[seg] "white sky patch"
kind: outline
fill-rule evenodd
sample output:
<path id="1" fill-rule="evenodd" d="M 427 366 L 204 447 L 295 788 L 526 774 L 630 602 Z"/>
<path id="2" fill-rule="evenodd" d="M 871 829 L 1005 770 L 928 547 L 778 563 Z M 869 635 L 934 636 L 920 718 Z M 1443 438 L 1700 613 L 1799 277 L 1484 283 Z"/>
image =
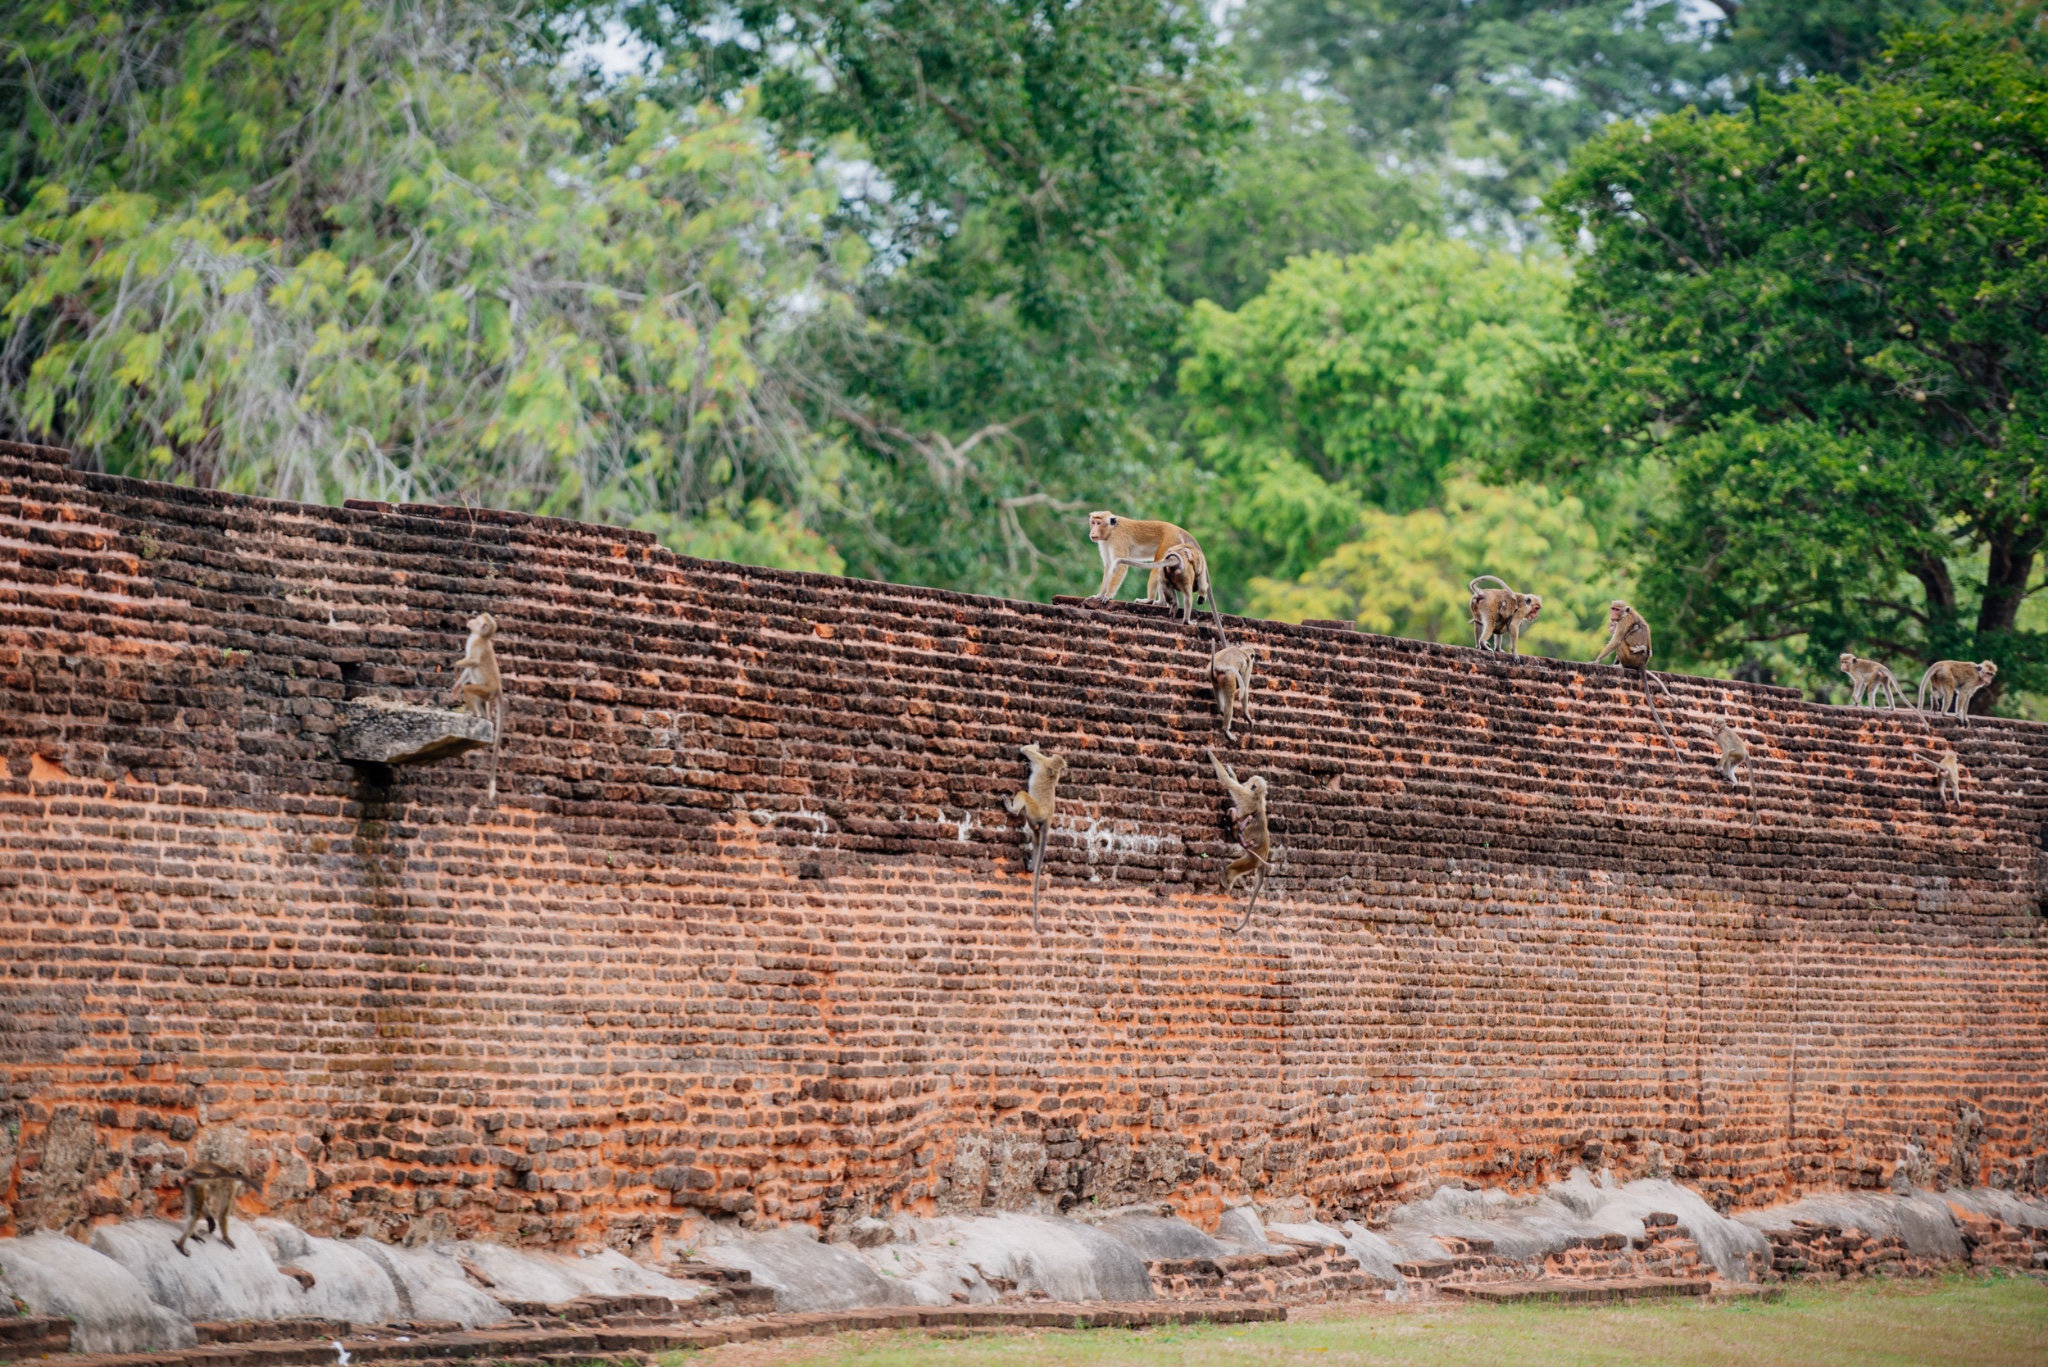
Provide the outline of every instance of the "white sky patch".
<path id="1" fill-rule="evenodd" d="M 651 74 L 660 68 L 661 58 L 654 48 L 630 32 L 623 23 L 614 19 L 606 21 L 599 37 L 584 40 L 572 46 L 564 54 L 562 63 L 570 68 L 595 70 L 607 84 L 637 76 Z"/>

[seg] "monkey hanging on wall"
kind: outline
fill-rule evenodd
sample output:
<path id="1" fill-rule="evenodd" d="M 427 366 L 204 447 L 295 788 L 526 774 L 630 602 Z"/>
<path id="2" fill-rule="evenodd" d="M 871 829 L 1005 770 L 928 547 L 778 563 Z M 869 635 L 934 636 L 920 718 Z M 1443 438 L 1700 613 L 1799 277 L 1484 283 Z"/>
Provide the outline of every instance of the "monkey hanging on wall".
<path id="1" fill-rule="evenodd" d="M 1256 873 L 1253 890 L 1239 923 L 1232 928 L 1234 934 L 1247 925 L 1261 894 L 1271 868 L 1272 836 L 1267 810 L 1267 779 L 1255 774 L 1240 782 L 1232 769 L 1212 750 L 1208 751 L 1218 777 L 1233 802 L 1230 829 L 1245 853 L 1227 866 L 1224 872 L 1224 891 L 1229 894 L 1241 878 Z"/>
<path id="2" fill-rule="evenodd" d="M 1032 917 L 1034 933 L 1040 933 L 1039 895 L 1049 829 L 1057 809 L 1057 785 L 1069 766 L 1065 757 L 1044 751 L 1034 743 L 1022 747 L 1021 751 L 1030 765 L 1026 788 L 1005 799 L 1006 811 L 1025 817 L 1027 837 L 1032 843 Z"/>

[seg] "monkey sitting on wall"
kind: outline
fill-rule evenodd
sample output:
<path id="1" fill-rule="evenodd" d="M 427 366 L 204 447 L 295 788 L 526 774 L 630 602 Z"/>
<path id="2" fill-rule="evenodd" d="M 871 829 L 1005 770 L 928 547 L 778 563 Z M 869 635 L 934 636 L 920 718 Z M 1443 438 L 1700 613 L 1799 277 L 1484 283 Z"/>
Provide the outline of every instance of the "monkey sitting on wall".
<path id="1" fill-rule="evenodd" d="M 254 1187 L 242 1174 L 210 1162 L 201 1162 L 187 1169 L 181 1178 L 186 1219 L 183 1229 L 173 1244 L 182 1256 L 191 1256 L 185 1245 L 202 1219 L 206 1222 L 208 1232 L 218 1232 L 221 1242 L 230 1249 L 236 1247 L 229 1233 L 229 1220 L 238 1186 Z"/>
<path id="2" fill-rule="evenodd" d="M 469 633 L 463 657 L 456 662 L 457 677 L 454 690 L 457 703 L 473 715 L 492 718 L 493 738 L 487 797 L 488 802 L 495 802 L 495 785 L 504 727 L 503 676 L 495 657 L 494 639 L 499 627 L 490 613 L 481 613 L 468 620 Z"/>
<path id="3" fill-rule="evenodd" d="M 1610 637 L 1590 663 L 1599 663 L 1612 652 L 1618 665 L 1635 671 L 1643 681 L 1643 693 L 1661 733 L 1674 751 L 1678 748 L 1663 720 L 1649 691 L 1649 680 L 1655 677 L 1646 669 L 1652 654 L 1650 630 L 1645 619 L 1623 600 L 1613 600 L 1610 605 Z M 1669 695 L 1669 689 L 1660 678 L 1658 685 Z"/>
<path id="4" fill-rule="evenodd" d="M 1839 656 L 1838 666 L 1852 679 L 1852 690 L 1848 705 L 1857 706 L 1866 702 L 1873 707 L 1878 705 L 1880 697 L 1888 696 L 1888 705 L 1896 709 L 1900 704 L 1900 690 L 1895 676 L 1889 668 L 1880 662 L 1845 652 Z"/>
<path id="5" fill-rule="evenodd" d="M 1931 665 L 1921 678 L 1916 706 L 1925 708 L 1931 692 L 1935 712 L 1959 715 L 1967 726 L 1971 700 L 1976 692 L 1991 684 L 1998 672 L 1998 666 L 1990 661 L 1977 662 L 1942 660 Z"/>
<path id="6" fill-rule="evenodd" d="M 1517 593 L 1496 576 L 1482 575 L 1470 582 L 1470 623 L 1474 628 L 1477 647 L 1499 650 L 1499 640 L 1506 638 L 1510 654 L 1519 654 L 1519 635 L 1540 613 L 1543 600 L 1539 595 Z M 1481 583 L 1490 579 L 1498 588 L 1480 588 Z"/>
<path id="7" fill-rule="evenodd" d="M 1040 932 L 1039 894 L 1049 829 L 1057 809 L 1057 785 L 1069 766 L 1065 757 L 1044 751 L 1034 743 L 1020 748 L 1030 765 L 1026 788 L 1005 799 L 1005 807 L 1011 814 L 1025 817 L 1027 837 L 1033 840 L 1032 869 L 1032 913 L 1034 933 Z"/>
<path id="8" fill-rule="evenodd" d="M 1115 598 L 1130 568 L 1120 562 L 1128 560 L 1158 561 L 1177 544 L 1193 547 L 1199 555 L 1199 542 L 1183 529 L 1167 522 L 1128 519 L 1103 510 L 1089 514 L 1089 538 L 1098 545 L 1104 570 L 1102 584 L 1093 598 L 1106 601 Z M 1145 601 L 1171 606 L 1165 594 L 1161 568 L 1150 570 Z M 1204 561 L 1199 573 L 1198 594 L 1215 606 Z"/>

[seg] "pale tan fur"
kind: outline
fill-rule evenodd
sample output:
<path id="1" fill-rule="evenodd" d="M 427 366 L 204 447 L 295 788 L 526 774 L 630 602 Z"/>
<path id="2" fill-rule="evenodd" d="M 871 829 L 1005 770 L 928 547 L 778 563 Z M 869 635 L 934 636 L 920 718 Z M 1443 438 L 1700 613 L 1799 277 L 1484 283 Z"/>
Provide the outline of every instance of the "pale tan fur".
<path id="1" fill-rule="evenodd" d="M 1878 706 L 1880 696 L 1888 697 L 1888 705 L 1895 708 L 1901 704 L 1900 690 L 1894 673 L 1883 663 L 1844 652 L 1839 657 L 1839 666 L 1852 680 L 1852 690 L 1848 705 L 1853 706 L 1861 705 Z"/>
<path id="2" fill-rule="evenodd" d="M 1663 736 L 1674 751 L 1678 748 L 1649 691 L 1649 681 L 1654 677 L 1647 668 L 1652 652 L 1650 629 L 1645 619 L 1624 601 L 1614 599 L 1610 605 L 1610 637 L 1590 663 L 1599 663 L 1612 652 L 1621 667 L 1634 670 L 1642 676 L 1644 697 Z M 1659 678 L 1658 685 L 1669 695 L 1668 686 Z"/>
<path id="3" fill-rule="evenodd" d="M 1027 836 L 1033 840 L 1033 894 L 1032 909 L 1034 933 L 1040 930 L 1038 911 L 1040 885 L 1045 851 L 1050 825 L 1056 814 L 1058 783 L 1068 768 L 1068 762 L 1064 757 L 1044 751 L 1034 743 L 1022 747 L 1021 752 L 1031 765 L 1026 788 L 1005 799 L 1005 808 L 1013 815 L 1022 815 L 1027 823 Z"/>
<path id="4" fill-rule="evenodd" d="M 1506 637 L 1510 654 L 1519 654 L 1519 636 L 1540 612 L 1543 601 L 1539 595 L 1517 593 L 1496 576 L 1482 575 L 1469 583 L 1471 612 L 1470 623 L 1474 627 L 1477 646 L 1482 649 L 1499 649 L 1499 639 Z M 1480 588 L 1481 582 L 1491 579 L 1499 588 Z"/>
<path id="5" fill-rule="evenodd" d="M 1124 558 L 1118 560 L 1118 565 L 1151 570 L 1170 607 L 1178 607 L 1181 611 L 1184 625 L 1191 624 L 1197 598 L 1206 593 L 1209 582 L 1205 558 L 1199 548 L 1189 541 L 1172 545 L 1159 560 Z M 1210 603 L 1220 635 L 1222 625 L 1211 595 Z"/>
<path id="6" fill-rule="evenodd" d="M 494 639 L 499 627 L 490 613 L 481 613 L 468 620 L 469 633 L 463 656 L 455 664 L 457 675 L 454 690 L 458 704 L 474 715 L 493 718 L 493 738 L 487 800 L 494 802 L 496 777 L 504 727 L 503 678 L 495 656 Z"/>
<path id="7" fill-rule="evenodd" d="M 1226 736 L 1234 742 L 1233 720 L 1236 712 L 1241 708 L 1249 731 L 1253 728 L 1252 695 L 1253 689 L 1252 658 L 1248 650 L 1240 646 L 1226 646 L 1212 654 L 1210 669 L 1212 685 L 1217 705 L 1225 720 Z"/>
<path id="8" fill-rule="evenodd" d="M 1230 767 L 1210 749 L 1209 753 L 1218 778 L 1232 800 L 1231 830 L 1245 853 L 1225 867 L 1223 886 L 1226 893 L 1231 892 L 1240 879 L 1257 871 L 1258 877 L 1239 928 L 1248 922 L 1270 870 L 1272 836 L 1267 810 L 1267 779 L 1256 774 L 1240 782 Z"/>
<path id="9" fill-rule="evenodd" d="M 1960 790 L 1961 770 L 1959 756 L 1955 751 L 1948 751 L 1937 764 L 1938 778 L 1938 790 L 1946 806 L 1960 804 Z"/>
<path id="10" fill-rule="evenodd" d="M 1171 547 L 1184 544 L 1199 549 L 1199 542 L 1185 530 L 1168 522 L 1123 518 L 1105 510 L 1089 514 L 1089 538 L 1099 546 L 1104 572 L 1102 583 L 1094 598 L 1104 600 L 1114 599 L 1130 568 L 1118 562 L 1125 560 L 1160 560 Z M 1166 604 L 1161 570 L 1155 568 L 1149 573 L 1146 600 Z M 1209 587 L 1204 566 L 1199 592 L 1208 597 Z"/>
<path id="11" fill-rule="evenodd" d="M 1934 712 L 1959 715 L 1967 726 L 1971 699 L 1974 694 L 1990 684 L 1998 673 L 1998 666 L 1990 661 L 1977 662 L 1942 660 L 1931 665 L 1921 678 L 1916 706 L 1924 708 L 1931 693 L 1934 700 Z"/>
<path id="12" fill-rule="evenodd" d="M 242 1175 L 211 1163 L 199 1163 L 187 1170 L 182 1177 L 185 1218 L 184 1226 L 174 1245 L 181 1255 L 189 1257 L 186 1243 L 201 1220 L 205 1220 L 209 1232 L 217 1231 L 223 1244 L 231 1249 L 236 1247 L 229 1234 L 229 1220 L 238 1186 L 251 1185 Z"/>
<path id="13" fill-rule="evenodd" d="M 1756 819 L 1753 765 L 1748 747 L 1725 717 L 1719 720 L 1715 738 L 1720 751 L 1718 766 L 1724 779 L 1732 783 L 1745 782 L 1748 788 L 1751 819 L 1753 825 Z M 1735 773 L 1739 766 L 1743 771 L 1743 780 L 1738 780 Z"/>

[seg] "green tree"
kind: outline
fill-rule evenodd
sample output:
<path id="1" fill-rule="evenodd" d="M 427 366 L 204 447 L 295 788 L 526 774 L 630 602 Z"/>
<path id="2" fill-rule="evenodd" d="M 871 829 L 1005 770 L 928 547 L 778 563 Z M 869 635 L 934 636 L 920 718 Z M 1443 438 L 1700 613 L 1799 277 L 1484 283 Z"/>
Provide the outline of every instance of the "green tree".
<path id="1" fill-rule="evenodd" d="M 1179 328 L 1180 310 L 1164 289 L 1166 249 L 1183 210 L 1206 194 L 1243 119 L 1237 79 L 1199 7 L 1159 0 L 817 0 L 804 4 L 675 0 L 574 13 L 617 16 L 661 56 L 678 105 L 756 84 L 783 145 L 821 151 L 851 136 L 878 173 L 841 204 L 840 219 L 877 246 L 876 267 L 857 283 L 870 331 L 838 334 L 824 361 L 837 386 L 819 394 L 820 422 L 845 435 L 859 458 L 849 467 L 868 534 L 839 537 L 858 573 L 1027 595 L 1077 587 L 1088 572 L 1076 509 L 1158 494 L 1167 457 L 1143 420 Z M 1065 546 L 1041 558 L 1039 544 Z"/>
<path id="2" fill-rule="evenodd" d="M 1931 11 L 1928 0 L 1744 0 L 1716 0 L 1710 9 L 1673 0 L 1480 0 L 1456 4 L 1411 0 L 1251 0 L 1243 20 L 1255 65 L 1281 81 L 1309 74 L 1346 99 L 1363 143 L 1431 161 L 1449 153 L 1467 167 L 1461 185 L 1497 209 L 1516 210 L 1560 168 L 1572 149 L 1612 121 L 1699 105 L 1731 104 L 1806 75 L 1853 73 L 1878 52 L 1886 24 Z"/>
<path id="3" fill-rule="evenodd" d="M 1227 156 L 1217 190 L 1189 207 L 1166 256 L 1168 293 L 1185 304 L 1204 299 L 1234 310 L 1263 290 L 1271 276 L 1291 258 L 1319 252 L 1350 255 L 1393 240 L 1407 227 L 1434 231 L 1444 215 L 1431 181 L 1419 175 L 1388 170 L 1358 150 L 1346 128 L 1344 106 L 1329 100 L 1309 101 L 1285 90 L 1266 93 L 1245 139 Z"/>
<path id="4" fill-rule="evenodd" d="M 462 500 L 642 523 L 712 551 L 735 545 L 791 565 L 840 563 L 801 514 L 834 501 L 837 454 L 804 423 L 797 395 L 807 329 L 850 312 L 840 281 L 862 264 L 864 243 L 829 231 L 835 197 L 808 157 L 780 152 L 747 102 L 672 110 L 624 91 L 609 99 L 565 95 L 510 10 L 318 0 L 131 5 L 57 2 L 3 19 L 8 101 L 30 135 L 12 144 L 0 238 L 5 422 L 80 448 L 103 467 L 285 497 Z"/>
<path id="5" fill-rule="evenodd" d="M 1761 101 L 1754 116 L 1676 116 L 1617 130 L 1586 148 L 1549 199 L 1562 242 L 1592 241 L 1578 265 L 1571 305 L 1585 365 L 1553 372 L 1541 386 L 1540 420 L 1521 468 L 1583 481 L 1653 462 L 1669 470 L 1670 502 L 1641 531 L 1646 602 L 1679 654 L 1720 661 L 1775 647 L 1803 660 L 1813 678 L 1832 681 L 1837 651 L 1896 656 L 1994 658 L 2004 683 L 2040 692 L 2048 637 L 2018 626 L 2019 608 L 2035 593 L 2048 501 L 2042 442 L 2048 390 L 2048 67 L 1996 31 L 1960 27 L 1904 36 L 1860 85 L 1825 79 Z"/>
<path id="6" fill-rule="evenodd" d="M 1523 651 L 1558 658 L 1589 659 L 1602 645 L 1607 604 L 1618 591 L 1583 506 L 1537 485 L 1492 487 L 1470 476 L 1455 476 L 1445 482 L 1439 504 L 1399 515 L 1370 509 L 1362 515 L 1359 538 L 1340 547 L 1293 582 L 1256 577 L 1250 583 L 1250 612 L 1280 620 L 1353 619 L 1362 630 L 1423 640 L 1470 644 L 1468 582 L 1482 574 L 1495 574 L 1523 592 L 1541 594 L 1545 605 L 1520 642 Z"/>
<path id="7" fill-rule="evenodd" d="M 1201 462 L 1215 479 L 1196 524 L 1211 552 L 1213 572 L 1230 589 L 1256 573 L 1293 579 L 1356 534 L 1367 508 L 1403 513 L 1432 503 L 1448 470 L 1496 454 L 1524 397 L 1524 376 L 1565 353 L 1564 275 L 1553 266 L 1412 233 L 1392 244 L 1346 259 L 1322 253 L 1293 261 L 1272 277 L 1265 291 L 1233 313 L 1203 302 L 1192 310 L 1180 383 Z"/>

